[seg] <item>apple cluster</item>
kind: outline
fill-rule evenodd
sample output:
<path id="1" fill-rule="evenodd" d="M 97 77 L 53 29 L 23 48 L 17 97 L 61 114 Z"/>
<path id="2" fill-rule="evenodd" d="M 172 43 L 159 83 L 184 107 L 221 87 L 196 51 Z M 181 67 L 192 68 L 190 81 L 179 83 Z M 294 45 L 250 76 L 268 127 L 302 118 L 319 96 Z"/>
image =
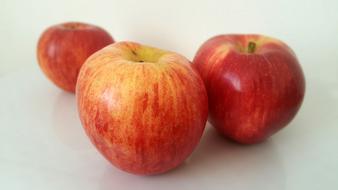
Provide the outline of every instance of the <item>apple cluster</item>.
<path id="1" fill-rule="evenodd" d="M 98 26 L 76 22 L 69 22 L 52 26 L 43 32 L 38 42 L 37 55 L 40 68 L 53 83 L 64 90 L 75 93 L 80 120 L 88 137 L 101 154 L 116 167 L 128 172 L 141 175 L 153 175 L 168 171 L 180 165 L 193 151 L 201 139 L 207 120 L 225 137 L 241 144 L 255 144 L 265 140 L 286 126 L 294 118 L 302 103 L 305 91 L 305 81 L 303 72 L 294 52 L 284 43 L 277 39 L 261 35 L 239 35 L 233 34 L 216 36 L 209 39 L 199 48 L 192 63 L 185 57 L 177 53 L 129 41 L 115 42 L 108 32 Z"/>

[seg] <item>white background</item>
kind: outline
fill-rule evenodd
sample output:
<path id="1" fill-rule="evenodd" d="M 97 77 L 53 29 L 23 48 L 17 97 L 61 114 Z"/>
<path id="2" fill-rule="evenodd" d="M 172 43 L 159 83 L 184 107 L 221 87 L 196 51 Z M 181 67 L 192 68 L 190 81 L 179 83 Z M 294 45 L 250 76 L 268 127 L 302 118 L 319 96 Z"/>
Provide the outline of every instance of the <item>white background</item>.
<path id="1" fill-rule="evenodd" d="M 53 1 L 34 1 L 0 0 L 0 122 L 0 189 L 186 189 L 271 189 L 275 190 L 284 189 L 292 190 L 311 189 L 338 189 L 338 19 L 338 0 L 312 1 L 306 0 L 282 1 L 262 0 L 185 1 L 173 0 L 167 1 L 151 0 L 133 1 L 129 0 L 109 1 L 88 1 L 84 0 L 70 1 L 63 0 Z M 285 129 L 263 144 L 246 147 L 227 142 L 216 134 L 209 125 L 200 144 L 192 156 L 182 167 L 163 175 L 151 177 L 140 177 L 121 172 L 113 167 L 98 154 L 84 134 L 78 119 L 73 95 L 63 92 L 52 85 L 41 73 L 36 63 L 36 45 L 38 37 L 46 27 L 65 21 L 82 21 L 99 25 L 109 31 L 116 40 L 130 40 L 178 52 L 192 59 L 197 49 L 205 40 L 214 35 L 224 33 L 261 33 L 281 39 L 294 49 L 302 65 L 307 81 L 306 96 L 302 108 L 294 121 Z"/>

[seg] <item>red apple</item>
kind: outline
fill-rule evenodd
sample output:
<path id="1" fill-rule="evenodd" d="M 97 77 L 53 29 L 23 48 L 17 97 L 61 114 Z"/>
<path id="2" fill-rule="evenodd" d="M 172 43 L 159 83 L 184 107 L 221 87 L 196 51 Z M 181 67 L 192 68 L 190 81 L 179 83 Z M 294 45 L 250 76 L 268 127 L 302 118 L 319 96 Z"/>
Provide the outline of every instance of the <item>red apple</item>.
<path id="1" fill-rule="evenodd" d="M 294 117 L 301 106 L 305 90 L 305 79 L 300 65 L 293 51 L 284 43 L 276 39 L 264 36 L 256 35 L 219 35 L 210 39 L 203 44 L 198 51 L 194 59 L 193 64 L 197 69 L 201 75 L 206 86 L 209 100 L 209 120 L 218 131 L 237 142 L 245 144 L 251 144 L 263 141 L 273 134 L 287 125 Z"/>
<path id="2" fill-rule="evenodd" d="M 114 42 L 113 38 L 103 29 L 97 26 L 76 22 L 70 22 L 52 26 L 43 32 L 38 42 L 37 52 L 38 62 L 42 70 L 51 81 L 59 87 L 67 91 L 74 92 L 76 84 L 78 73 L 85 60 L 93 53 L 109 44 Z"/>
<path id="3" fill-rule="evenodd" d="M 205 127 L 208 112 L 207 95 L 203 82 L 197 71 L 193 70 L 188 60 L 179 54 L 131 42 L 120 42 L 108 46 L 89 57 L 81 69 L 76 89 L 76 96 L 79 113 L 82 124 L 88 136 L 96 147 L 112 164 L 125 171 L 136 174 L 149 175 L 161 173 L 174 168 L 183 162 L 192 152 L 198 143 Z"/>

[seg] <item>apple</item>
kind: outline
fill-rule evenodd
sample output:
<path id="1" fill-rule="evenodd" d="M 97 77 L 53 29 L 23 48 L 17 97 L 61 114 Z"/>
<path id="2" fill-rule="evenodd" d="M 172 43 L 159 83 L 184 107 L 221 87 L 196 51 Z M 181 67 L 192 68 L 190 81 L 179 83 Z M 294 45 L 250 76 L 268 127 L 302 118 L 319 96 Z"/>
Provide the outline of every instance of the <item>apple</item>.
<path id="1" fill-rule="evenodd" d="M 43 32 L 39 39 L 37 49 L 37 55 L 39 66 L 47 77 L 56 85 L 62 89 L 74 93 L 76 84 L 78 73 L 85 60 L 92 54 L 98 50 L 114 42 L 114 41 L 110 34 L 100 27 L 89 24 L 77 22 L 69 22 L 65 23 L 59 24 L 50 27 Z"/>
<path id="2" fill-rule="evenodd" d="M 101 49 L 88 58 L 80 71 L 76 88 L 76 98 L 80 119 L 84 129 L 91 141 L 107 160 L 120 169 L 134 174 L 145 175 L 151 175 L 165 172 L 178 166 L 190 155 L 200 140 L 206 124 L 208 112 L 207 94 L 202 80 L 197 71 L 193 69 L 189 61 L 184 57 L 176 53 L 151 47 L 133 42 L 119 42 Z"/>
<path id="3" fill-rule="evenodd" d="M 222 35 L 216 36 L 206 41 L 199 49 L 193 61 L 193 65 L 201 75 L 207 90 L 209 102 L 209 120 L 216 129 L 225 136 L 237 142 L 245 144 L 252 144 L 262 142 L 275 133 L 284 127 L 294 118 L 302 103 L 305 91 L 305 79 L 300 65 L 294 52 L 284 43 L 279 40 L 270 37 L 259 35 L 237 35 Z"/>

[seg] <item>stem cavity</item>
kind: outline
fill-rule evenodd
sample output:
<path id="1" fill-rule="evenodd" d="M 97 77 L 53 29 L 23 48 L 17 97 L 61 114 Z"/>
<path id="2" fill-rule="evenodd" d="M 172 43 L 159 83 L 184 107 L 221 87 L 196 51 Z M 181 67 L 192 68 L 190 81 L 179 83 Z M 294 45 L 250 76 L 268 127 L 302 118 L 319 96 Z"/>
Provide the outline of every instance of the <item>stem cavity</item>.
<path id="1" fill-rule="evenodd" d="M 256 43 L 251 41 L 248 43 L 248 45 L 247 52 L 250 53 L 254 53 L 256 49 Z"/>

